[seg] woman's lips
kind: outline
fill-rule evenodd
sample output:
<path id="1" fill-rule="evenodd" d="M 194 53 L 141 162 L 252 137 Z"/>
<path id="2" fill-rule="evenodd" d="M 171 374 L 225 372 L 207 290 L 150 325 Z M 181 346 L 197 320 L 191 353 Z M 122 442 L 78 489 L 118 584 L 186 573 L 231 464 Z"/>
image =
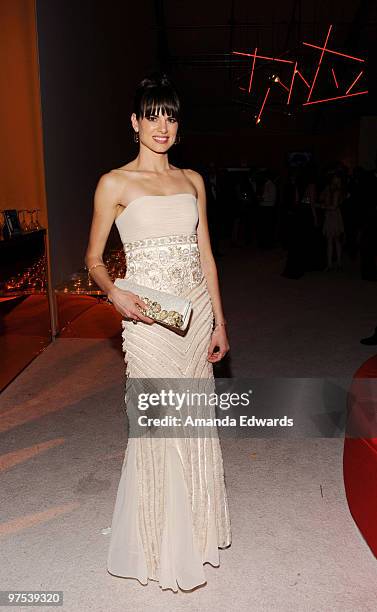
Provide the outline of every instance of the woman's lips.
<path id="1" fill-rule="evenodd" d="M 159 142 L 160 143 L 164 143 L 168 141 L 168 137 L 153 137 L 155 141 Z"/>

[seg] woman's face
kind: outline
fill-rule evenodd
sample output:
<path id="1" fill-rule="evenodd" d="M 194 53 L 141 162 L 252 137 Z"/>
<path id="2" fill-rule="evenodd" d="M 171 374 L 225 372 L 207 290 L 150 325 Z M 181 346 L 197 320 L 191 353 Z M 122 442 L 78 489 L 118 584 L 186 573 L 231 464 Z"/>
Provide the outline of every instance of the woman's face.
<path id="1" fill-rule="evenodd" d="M 162 113 L 161 108 L 159 114 L 155 113 L 148 115 L 137 121 L 135 113 L 133 113 L 131 118 L 134 129 L 138 130 L 140 143 L 154 151 L 160 153 L 166 151 L 174 144 L 178 128 L 178 121 L 173 117 Z"/>

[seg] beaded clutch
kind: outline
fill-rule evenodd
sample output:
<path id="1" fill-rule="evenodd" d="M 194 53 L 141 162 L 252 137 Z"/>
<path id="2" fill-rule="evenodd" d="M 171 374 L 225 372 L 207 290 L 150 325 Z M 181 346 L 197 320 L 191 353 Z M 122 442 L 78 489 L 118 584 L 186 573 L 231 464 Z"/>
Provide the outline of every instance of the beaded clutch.
<path id="1" fill-rule="evenodd" d="M 139 296 L 144 302 L 148 304 L 148 309 L 140 309 L 141 313 L 153 319 L 157 322 L 172 328 L 184 331 L 187 327 L 192 309 L 192 302 L 186 298 L 141 285 L 131 280 L 120 278 L 114 280 L 114 285 L 123 290 L 130 291 Z"/>

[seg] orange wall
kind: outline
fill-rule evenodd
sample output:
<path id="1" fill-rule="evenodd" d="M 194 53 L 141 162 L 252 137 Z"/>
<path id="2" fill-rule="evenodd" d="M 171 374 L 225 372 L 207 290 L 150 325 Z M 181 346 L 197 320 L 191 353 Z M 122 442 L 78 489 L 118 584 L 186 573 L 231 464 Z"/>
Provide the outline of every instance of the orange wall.
<path id="1" fill-rule="evenodd" d="M 1 59 L 0 80 L 0 136 L 1 140 L 0 155 L 0 208 L 40 208 L 40 221 L 43 226 L 47 228 L 47 219 L 43 163 L 42 134 L 40 110 L 39 73 L 38 66 L 35 9 L 35 0 L 1 0 L 0 5 L 0 55 Z"/>

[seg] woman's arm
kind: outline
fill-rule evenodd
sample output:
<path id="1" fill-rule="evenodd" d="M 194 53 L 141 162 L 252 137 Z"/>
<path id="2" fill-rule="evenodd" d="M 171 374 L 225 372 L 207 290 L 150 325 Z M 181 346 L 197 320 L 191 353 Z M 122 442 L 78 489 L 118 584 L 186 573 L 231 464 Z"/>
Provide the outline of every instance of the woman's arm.
<path id="1" fill-rule="evenodd" d="M 209 361 L 218 361 L 230 350 L 224 323 L 226 323 L 223 310 L 218 278 L 217 267 L 213 255 L 210 240 L 206 207 L 206 194 L 204 180 L 200 174 L 190 169 L 190 177 L 197 190 L 198 198 L 198 203 L 199 221 L 197 231 L 198 241 L 198 245 L 202 270 L 207 282 L 208 291 L 211 297 L 212 307 L 214 315 L 215 325 L 210 346 L 208 350 L 208 357 Z M 214 353 L 213 349 L 218 345 L 219 351 Z"/>
<path id="2" fill-rule="evenodd" d="M 116 217 L 116 208 L 121 198 L 123 184 L 117 177 L 107 173 L 100 178 L 94 196 L 94 209 L 88 245 L 85 257 L 85 263 L 92 278 L 108 297 L 116 309 L 125 317 L 143 321 L 150 324 L 154 322 L 150 317 L 146 317 L 139 312 L 138 305 L 145 310 L 149 307 L 132 292 L 122 290 L 115 286 L 110 277 L 103 261 L 103 254 L 110 231 Z"/>
<path id="3" fill-rule="evenodd" d="M 120 187 L 120 183 L 118 178 L 108 173 L 103 175 L 100 179 L 97 185 L 94 197 L 94 209 L 87 250 L 85 257 L 85 263 L 88 269 L 94 266 L 91 276 L 99 287 L 109 296 L 114 286 L 112 281 L 103 264 L 103 254 L 110 231 L 116 216 L 116 208 L 121 194 Z"/>

